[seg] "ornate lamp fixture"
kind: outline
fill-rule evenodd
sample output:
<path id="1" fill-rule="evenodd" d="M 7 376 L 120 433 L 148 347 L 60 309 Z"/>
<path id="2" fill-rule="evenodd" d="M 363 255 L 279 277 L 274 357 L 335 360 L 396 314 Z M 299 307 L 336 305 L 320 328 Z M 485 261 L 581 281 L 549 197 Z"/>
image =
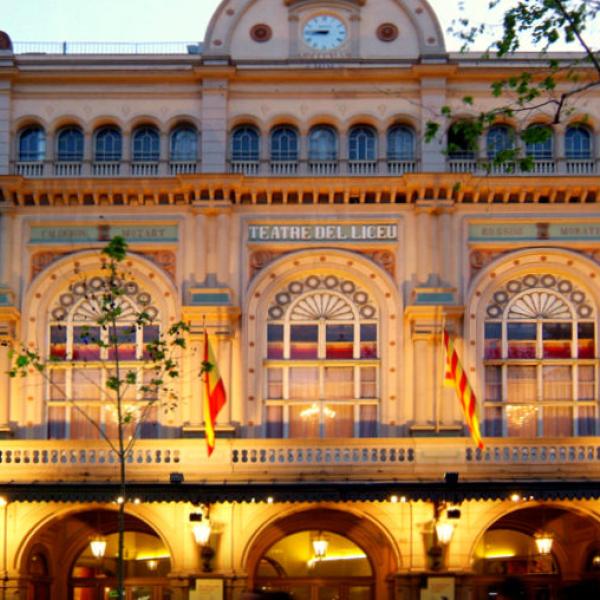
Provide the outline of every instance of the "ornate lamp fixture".
<path id="1" fill-rule="evenodd" d="M 100 559 L 104 557 L 107 544 L 107 539 L 100 535 L 96 535 L 90 539 L 90 549 L 92 553 L 95 558 Z"/>
<path id="2" fill-rule="evenodd" d="M 544 555 L 549 555 L 552 549 L 554 536 L 550 532 L 546 531 L 541 531 L 536 533 L 534 537 L 536 546 L 539 554 Z"/>
<path id="3" fill-rule="evenodd" d="M 438 541 L 440 544 L 445 545 L 449 544 L 452 538 L 454 530 L 454 526 L 451 522 L 447 521 L 436 521 L 435 528 Z"/>
<path id="4" fill-rule="evenodd" d="M 312 540 L 312 545 L 315 559 L 318 561 L 324 559 L 327 553 L 329 542 L 327 538 L 320 531 Z"/>
<path id="5" fill-rule="evenodd" d="M 208 507 L 203 507 L 202 512 L 190 514 L 189 520 L 194 523 L 192 530 L 196 542 L 201 548 L 201 555 L 203 572 L 208 573 L 212 571 L 211 561 L 214 557 L 215 553 L 214 549 L 210 545 L 210 538 L 212 531 L 212 526 L 209 519 Z"/>

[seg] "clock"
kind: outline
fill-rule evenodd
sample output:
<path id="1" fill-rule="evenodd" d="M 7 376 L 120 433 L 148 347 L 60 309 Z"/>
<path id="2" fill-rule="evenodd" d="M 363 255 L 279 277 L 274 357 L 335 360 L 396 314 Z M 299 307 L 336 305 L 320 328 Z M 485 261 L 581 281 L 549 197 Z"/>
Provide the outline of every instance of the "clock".
<path id="1" fill-rule="evenodd" d="M 318 15 L 306 22 L 303 31 L 303 38 L 305 43 L 313 49 L 326 51 L 335 49 L 344 44 L 347 38 L 347 31 L 346 27 L 342 21 L 335 17 L 330 15 Z"/>

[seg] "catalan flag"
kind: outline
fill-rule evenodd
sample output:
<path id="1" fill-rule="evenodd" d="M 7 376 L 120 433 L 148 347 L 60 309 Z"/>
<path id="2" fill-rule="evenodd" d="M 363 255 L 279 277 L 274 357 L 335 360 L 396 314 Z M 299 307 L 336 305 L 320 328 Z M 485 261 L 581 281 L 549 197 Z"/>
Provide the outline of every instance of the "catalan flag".
<path id="1" fill-rule="evenodd" d="M 204 331 L 204 355 L 202 364 L 201 375 L 205 384 L 204 389 L 204 398 L 205 434 L 209 457 L 212 453 L 215 446 L 215 426 L 218 413 L 222 409 L 226 402 L 226 394 L 224 384 L 222 378 L 219 373 L 214 353 L 210 344 L 206 330 Z"/>
<path id="2" fill-rule="evenodd" d="M 462 407 L 466 422 L 469 428 L 473 441 L 482 450 L 484 446 L 480 432 L 479 423 L 476 411 L 476 397 L 469 383 L 456 351 L 452 340 L 445 329 L 443 333 L 443 338 L 446 356 L 444 380 L 444 384 L 455 389 L 457 395 Z"/>

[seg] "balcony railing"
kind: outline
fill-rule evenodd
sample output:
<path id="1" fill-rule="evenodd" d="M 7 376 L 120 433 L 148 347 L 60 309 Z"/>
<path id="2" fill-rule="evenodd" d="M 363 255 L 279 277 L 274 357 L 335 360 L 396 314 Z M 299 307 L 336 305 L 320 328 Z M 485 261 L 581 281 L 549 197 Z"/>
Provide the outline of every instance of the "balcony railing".
<path id="1" fill-rule="evenodd" d="M 486 174 L 506 176 L 516 175 L 523 176 L 539 176 L 572 175 L 592 176 L 599 172 L 597 160 L 589 159 L 561 159 L 535 160 L 528 170 L 521 169 L 518 163 L 510 162 L 497 165 L 491 165 L 485 161 L 468 158 L 452 158 L 447 160 L 448 171 L 452 173 L 470 173 L 482 175 Z"/>
<path id="2" fill-rule="evenodd" d="M 438 480 L 445 470 L 459 471 L 463 479 L 515 480 L 542 478 L 600 478 L 600 438 L 589 438 L 549 439 L 540 441 L 508 439 L 488 440 L 486 448 L 480 452 L 468 438 L 342 439 L 273 440 L 257 439 L 218 440 L 215 451 L 208 461 L 203 441 L 186 439 L 140 440 L 129 454 L 129 478 L 133 481 L 167 481 L 172 471 L 183 473 L 186 482 L 236 480 L 287 480 L 301 476 L 317 476 L 321 478 L 349 478 L 383 480 Z M 94 480 L 116 480 L 118 476 L 118 459 L 104 442 L 80 441 L 11 440 L 0 442 L 0 467 L 4 481 L 25 482 L 36 480 L 40 482 Z"/>

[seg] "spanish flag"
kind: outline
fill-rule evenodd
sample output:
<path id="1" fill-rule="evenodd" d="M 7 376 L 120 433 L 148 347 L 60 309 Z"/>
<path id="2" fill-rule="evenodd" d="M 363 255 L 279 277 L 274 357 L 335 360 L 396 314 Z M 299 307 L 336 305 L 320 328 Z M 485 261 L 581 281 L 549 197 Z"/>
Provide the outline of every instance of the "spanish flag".
<path id="1" fill-rule="evenodd" d="M 205 422 L 205 434 L 209 457 L 212 453 L 215 446 L 215 426 L 218 413 L 226 403 L 226 394 L 223 381 L 219 373 L 213 350 L 209 342 L 207 331 L 205 329 L 204 336 L 204 355 L 202 364 L 201 375 L 205 384 L 204 389 L 204 399 L 203 403 Z"/>
<path id="2" fill-rule="evenodd" d="M 469 428 L 473 440 L 480 449 L 485 448 L 480 433 L 479 423 L 476 410 L 476 397 L 469 383 L 460 361 L 452 340 L 445 329 L 443 332 L 443 338 L 446 356 L 446 365 L 444 377 L 444 385 L 454 388 L 462 407 L 466 422 Z"/>

